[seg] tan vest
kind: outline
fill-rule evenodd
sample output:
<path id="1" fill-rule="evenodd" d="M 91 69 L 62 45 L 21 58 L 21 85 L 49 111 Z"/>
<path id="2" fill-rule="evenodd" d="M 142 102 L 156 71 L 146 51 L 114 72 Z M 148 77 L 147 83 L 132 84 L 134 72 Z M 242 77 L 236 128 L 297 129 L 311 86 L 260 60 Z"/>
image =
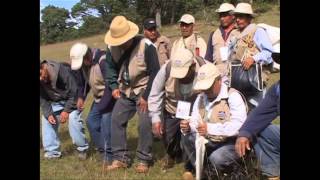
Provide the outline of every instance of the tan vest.
<path id="1" fill-rule="evenodd" d="M 212 108 L 211 109 L 211 113 L 210 118 L 207 117 L 208 113 L 205 109 L 204 101 L 202 95 L 199 101 L 199 108 L 198 106 L 199 113 L 202 119 L 207 122 L 212 123 L 222 123 L 222 124 L 231 120 L 230 108 L 228 103 L 228 99 L 222 99 L 219 101 L 215 102 Z M 226 136 L 208 135 L 208 138 L 212 141 L 217 142 L 221 142 L 225 141 L 227 137 Z M 248 108 L 246 100 L 243 94 L 233 88 L 228 89 L 228 93 L 229 95 L 234 92 L 238 92 L 241 96 L 246 106 L 246 110 L 248 113 Z M 223 113 L 225 114 L 224 118 L 221 118 L 219 117 L 219 113 Z"/>
<path id="2" fill-rule="evenodd" d="M 251 24 L 245 28 L 237 37 L 237 42 L 234 48 L 235 48 L 235 52 L 234 57 L 235 58 L 239 60 L 243 60 L 247 58 L 248 57 L 252 57 L 256 54 L 260 52 L 260 51 L 256 45 L 253 40 L 254 35 L 256 31 L 257 27 L 255 24 Z"/>
<path id="3" fill-rule="evenodd" d="M 223 75 L 227 75 L 229 71 L 228 70 L 228 63 L 222 63 L 220 53 L 220 48 L 224 46 L 227 46 L 228 42 L 234 37 L 238 36 L 240 33 L 237 29 L 233 29 L 230 33 L 226 41 L 225 42 L 222 36 L 222 32 L 220 30 L 220 28 L 219 28 L 213 33 L 212 37 L 213 53 L 213 60 L 215 63 L 215 64 L 220 71 Z"/>
<path id="4" fill-rule="evenodd" d="M 178 79 L 174 78 L 169 76 L 165 84 L 165 107 L 166 111 L 172 114 L 175 114 L 178 100 L 181 100 L 191 102 L 193 103 L 194 102 L 196 98 L 198 93 L 197 93 L 192 90 L 191 89 L 191 93 L 188 98 L 184 99 L 180 92 L 179 82 Z M 200 66 L 196 62 L 196 69 L 195 71 L 197 72 Z M 171 71 L 167 72 L 170 73 L 170 72 Z M 196 79 L 196 76 L 195 77 Z"/>
<path id="5" fill-rule="evenodd" d="M 222 36 L 222 32 L 221 32 L 219 27 L 214 33 L 213 33 L 212 37 L 213 53 L 213 61 L 217 62 L 217 64 L 220 64 L 221 62 L 220 52 L 220 48 L 224 46 L 227 46 L 228 42 L 234 37 L 238 36 L 241 33 L 236 29 L 231 30 L 231 31 L 226 41 L 225 42 Z"/>
<path id="6" fill-rule="evenodd" d="M 105 81 L 104 79 L 99 65 L 102 60 L 105 60 L 106 56 L 107 55 L 102 55 L 104 56 L 101 56 L 98 63 L 94 65 L 90 68 L 89 79 L 89 84 L 91 88 L 94 98 L 94 99 L 96 103 L 100 102 L 102 95 L 103 97 L 105 86 Z"/>
<path id="7" fill-rule="evenodd" d="M 260 50 L 257 46 L 253 40 L 254 35 L 257 29 L 257 25 L 255 24 L 251 24 L 245 28 L 237 37 L 237 42 L 234 48 L 235 49 L 235 53 L 232 55 L 232 59 L 244 60 L 245 59 L 248 57 L 252 57 L 256 54 L 260 52 Z M 270 71 L 266 68 L 263 65 L 263 67 L 262 77 L 263 81 L 265 87 L 269 78 L 268 76 L 270 73 Z"/>
<path id="8" fill-rule="evenodd" d="M 162 36 L 158 37 L 156 42 L 155 43 L 156 49 L 157 47 L 157 51 L 160 67 L 168 61 L 169 61 L 170 58 L 171 46 L 170 40 L 166 37 L 161 35 Z"/>
<path id="9" fill-rule="evenodd" d="M 206 51 L 207 47 L 206 43 L 203 38 L 198 35 L 197 36 L 194 32 L 192 35 L 184 39 L 182 38 L 184 37 L 179 38 L 178 40 L 174 41 L 171 52 L 171 56 L 177 51 L 181 48 L 185 48 L 189 49 L 194 53 L 192 54 L 196 55 L 196 48 L 198 47 L 200 52 L 200 56 L 203 57 L 205 56 Z"/>
<path id="10" fill-rule="evenodd" d="M 129 71 L 130 85 L 128 86 L 121 82 L 121 75 L 124 69 L 124 62 L 120 70 L 119 77 L 118 82 L 119 80 L 119 85 L 120 91 L 124 93 L 127 97 L 131 97 L 134 95 L 140 95 L 142 91 L 146 89 L 149 78 L 146 73 L 147 67 L 145 61 L 145 45 L 146 41 L 152 42 L 144 37 L 134 49 L 131 54 L 129 59 L 129 63 L 128 67 Z"/>

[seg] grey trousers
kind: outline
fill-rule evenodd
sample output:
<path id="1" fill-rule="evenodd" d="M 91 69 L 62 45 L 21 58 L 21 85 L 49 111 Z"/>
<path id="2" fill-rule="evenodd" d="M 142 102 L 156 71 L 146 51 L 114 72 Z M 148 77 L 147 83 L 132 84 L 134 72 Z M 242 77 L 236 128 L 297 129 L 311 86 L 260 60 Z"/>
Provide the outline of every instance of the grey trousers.
<path id="1" fill-rule="evenodd" d="M 136 152 L 137 157 L 140 162 L 147 163 L 149 164 L 152 160 L 152 142 L 153 144 L 152 127 L 151 118 L 149 117 L 148 112 L 144 113 L 140 111 L 136 101 L 122 96 L 117 101 L 115 105 L 112 113 L 111 144 L 111 148 L 114 160 L 118 160 L 122 162 L 126 163 L 130 165 L 132 161 L 129 156 L 129 152 L 127 144 L 127 126 L 128 122 L 135 114 L 137 112 L 139 117 L 138 134 L 138 144 Z"/>
<path id="2" fill-rule="evenodd" d="M 166 149 L 166 153 L 168 154 L 170 158 L 175 159 L 175 158 L 179 158 L 179 156 L 182 156 L 182 152 L 180 142 L 181 138 L 180 125 L 180 119 L 173 117 L 175 116 L 165 111 L 164 112 L 164 122 L 163 120 L 164 130 L 163 141 Z"/>

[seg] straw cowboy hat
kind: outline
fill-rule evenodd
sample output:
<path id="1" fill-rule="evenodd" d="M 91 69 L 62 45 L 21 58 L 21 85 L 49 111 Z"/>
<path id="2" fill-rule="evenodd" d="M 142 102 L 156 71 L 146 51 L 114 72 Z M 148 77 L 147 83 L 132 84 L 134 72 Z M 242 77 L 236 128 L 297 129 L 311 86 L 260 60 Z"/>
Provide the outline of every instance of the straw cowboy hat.
<path id="1" fill-rule="evenodd" d="M 138 26 L 134 23 L 128 20 L 123 16 L 117 16 L 112 20 L 109 31 L 106 33 L 105 38 L 105 43 L 111 46 L 118 46 L 126 42 L 138 34 L 139 30 Z"/>
<path id="2" fill-rule="evenodd" d="M 253 17 L 257 16 L 255 15 L 257 14 L 253 13 L 252 6 L 248 3 L 238 3 L 235 9 L 234 8 L 233 14 L 247 14 L 252 16 Z"/>
<path id="3" fill-rule="evenodd" d="M 224 3 L 220 5 L 219 9 L 216 9 L 215 12 L 220 13 L 232 11 L 236 8 L 231 4 L 229 3 Z"/>

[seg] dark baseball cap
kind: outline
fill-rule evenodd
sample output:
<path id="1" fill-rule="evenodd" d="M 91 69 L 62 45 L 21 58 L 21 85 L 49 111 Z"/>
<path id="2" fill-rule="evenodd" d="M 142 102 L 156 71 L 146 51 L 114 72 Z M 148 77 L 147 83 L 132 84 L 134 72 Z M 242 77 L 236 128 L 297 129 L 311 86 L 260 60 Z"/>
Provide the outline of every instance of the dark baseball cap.
<path id="1" fill-rule="evenodd" d="M 143 27 L 146 29 L 156 28 L 157 27 L 155 19 L 151 18 L 147 18 L 144 22 Z"/>

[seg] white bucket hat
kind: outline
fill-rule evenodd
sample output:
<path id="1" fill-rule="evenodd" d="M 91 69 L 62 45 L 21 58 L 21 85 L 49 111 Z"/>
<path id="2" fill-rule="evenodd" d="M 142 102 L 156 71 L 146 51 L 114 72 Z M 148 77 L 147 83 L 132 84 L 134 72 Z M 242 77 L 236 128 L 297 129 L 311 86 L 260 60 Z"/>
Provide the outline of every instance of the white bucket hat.
<path id="1" fill-rule="evenodd" d="M 83 62 L 83 58 L 86 53 L 88 49 L 88 46 L 86 44 L 82 43 L 77 43 L 73 45 L 70 50 L 71 67 L 72 70 L 77 70 L 81 68 Z"/>
<path id="2" fill-rule="evenodd" d="M 253 12 L 251 4 L 247 3 L 238 3 L 236 7 L 233 12 L 235 14 L 248 14 L 252 16 L 253 17 L 254 17 L 257 15 L 254 13 Z"/>
<path id="3" fill-rule="evenodd" d="M 215 12 L 219 13 L 233 11 L 235 8 L 232 4 L 228 3 L 224 3 L 220 5 L 219 9 L 216 9 Z"/>

